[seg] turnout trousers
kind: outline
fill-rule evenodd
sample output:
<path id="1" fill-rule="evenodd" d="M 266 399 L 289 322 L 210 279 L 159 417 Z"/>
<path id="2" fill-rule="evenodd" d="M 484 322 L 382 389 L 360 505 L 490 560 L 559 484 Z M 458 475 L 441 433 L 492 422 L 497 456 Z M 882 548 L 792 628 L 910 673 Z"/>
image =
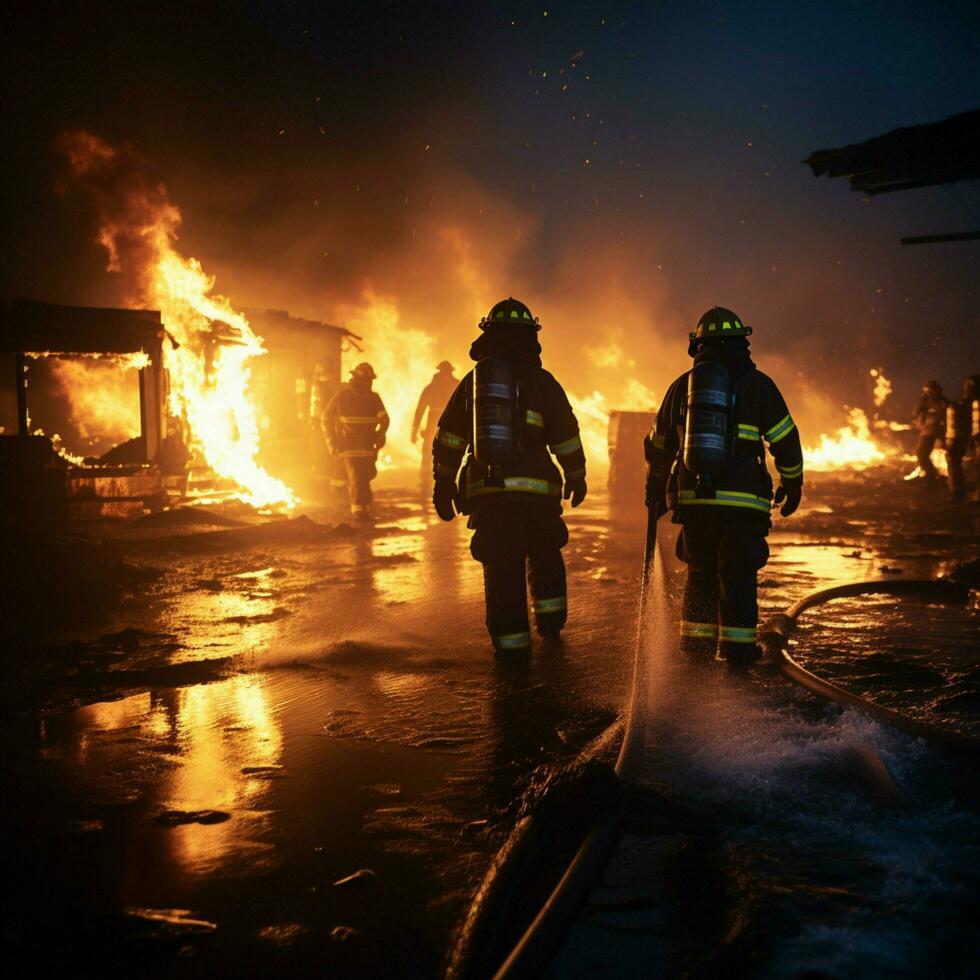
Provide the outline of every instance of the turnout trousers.
<path id="1" fill-rule="evenodd" d="M 374 455 L 366 456 L 352 456 L 344 455 L 343 458 L 347 474 L 347 479 L 350 504 L 352 514 L 367 514 L 370 510 L 373 500 L 371 482 L 377 474 L 375 459 Z"/>
<path id="2" fill-rule="evenodd" d="M 750 516 L 728 512 L 722 507 L 712 508 L 704 507 L 687 516 L 677 543 L 677 556 L 689 566 L 683 597 L 681 627 L 681 649 L 691 655 L 709 657 L 717 652 L 731 663 L 746 663 L 758 659 L 757 632 L 758 616 L 757 593 L 757 573 L 767 562 L 769 553 L 764 527 Z"/>
<path id="3" fill-rule="evenodd" d="M 526 656 L 530 652 L 531 642 L 528 607 L 529 587 L 538 634 L 556 636 L 565 624 L 567 616 L 566 574 L 561 550 L 568 541 L 568 531 L 552 500 L 548 504 L 501 499 L 483 501 L 470 518 L 469 525 L 475 532 L 471 541 L 471 555 L 483 565 L 486 608 L 486 624 L 498 659 Z"/>
<path id="4" fill-rule="evenodd" d="M 937 471 L 931 459 L 931 454 L 936 445 L 942 439 L 942 432 L 937 430 L 929 430 L 920 432 L 915 451 L 916 459 L 919 467 L 928 479 L 936 479 Z"/>

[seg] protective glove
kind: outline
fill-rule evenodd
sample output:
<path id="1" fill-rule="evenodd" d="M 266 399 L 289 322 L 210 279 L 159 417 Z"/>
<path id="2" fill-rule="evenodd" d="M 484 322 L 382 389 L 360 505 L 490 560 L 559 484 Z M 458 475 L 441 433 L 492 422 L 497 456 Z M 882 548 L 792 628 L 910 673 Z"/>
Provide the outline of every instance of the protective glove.
<path id="1" fill-rule="evenodd" d="M 460 507 L 460 498 L 456 483 L 450 480 L 439 480 L 434 483 L 433 496 L 433 505 L 439 517 L 445 521 L 452 521 Z"/>
<path id="2" fill-rule="evenodd" d="M 783 517 L 787 517 L 793 514 L 797 509 L 801 501 L 802 493 L 802 481 L 791 481 L 780 484 L 775 493 L 774 502 L 777 506 L 785 500 L 785 504 L 781 507 L 780 512 Z"/>
<path id="3" fill-rule="evenodd" d="M 571 504 L 572 508 L 579 506 L 584 500 L 587 494 L 587 486 L 585 478 L 566 482 L 564 489 L 563 499 L 567 500 L 571 497 Z"/>
<path id="4" fill-rule="evenodd" d="M 658 479 L 652 474 L 648 474 L 646 483 L 645 504 L 652 512 L 656 521 L 667 511 L 665 497 L 665 487 L 662 480 Z"/>
<path id="5" fill-rule="evenodd" d="M 378 435 L 375 439 L 375 449 L 378 450 L 382 449 L 386 443 L 386 435 Z"/>

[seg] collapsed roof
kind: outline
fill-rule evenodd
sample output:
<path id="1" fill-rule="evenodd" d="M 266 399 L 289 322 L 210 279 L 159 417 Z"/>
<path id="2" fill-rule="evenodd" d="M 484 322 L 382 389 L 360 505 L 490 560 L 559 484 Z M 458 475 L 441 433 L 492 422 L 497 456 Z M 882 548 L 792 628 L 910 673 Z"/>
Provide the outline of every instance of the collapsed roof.
<path id="1" fill-rule="evenodd" d="M 52 352 L 78 354 L 134 353 L 142 350 L 149 353 L 160 347 L 164 334 L 159 311 L 70 306 L 20 299 L 5 304 L 0 322 L 0 352 Z"/>
<path id="2" fill-rule="evenodd" d="M 810 166 L 815 176 L 848 176 L 852 190 L 868 194 L 877 194 L 980 178 L 980 109 L 955 115 L 936 123 L 900 128 L 863 142 L 835 149 L 814 151 L 804 162 Z"/>

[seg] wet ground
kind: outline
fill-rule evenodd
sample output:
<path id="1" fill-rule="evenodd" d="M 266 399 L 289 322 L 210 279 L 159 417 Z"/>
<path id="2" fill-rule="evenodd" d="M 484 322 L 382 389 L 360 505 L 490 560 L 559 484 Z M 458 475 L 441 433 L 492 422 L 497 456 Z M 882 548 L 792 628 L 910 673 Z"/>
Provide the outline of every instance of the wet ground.
<path id="1" fill-rule="evenodd" d="M 4 681 L 4 800 L 9 892 L 19 899 L 5 925 L 8 956 L 42 974 L 64 969 L 134 976 L 194 976 L 234 969 L 239 975 L 437 976 L 454 931 L 532 783 L 574 756 L 616 719 L 628 695 L 635 638 L 643 529 L 610 513 L 601 493 L 568 516 L 571 620 L 561 643 L 539 647 L 528 671 L 504 673 L 493 666 L 483 625 L 482 579 L 461 520 L 445 526 L 407 492 L 382 493 L 377 527 L 369 531 L 335 526 L 336 514 L 310 508 L 311 520 L 253 527 L 215 516 L 213 526 L 165 518 L 111 531 L 111 539 L 140 574 L 111 607 L 76 608 L 69 623 L 38 623 L 8 662 Z M 657 791 L 740 826 L 710 873 L 725 882 L 718 901 L 744 924 L 738 932 L 759 971 L 798 976 L 805 948 L 818 960 L 879 935 L 890 908 L 909 906 L 911 947 L 871 970 L 899 972 L 929 948 L 915 937 L 935 925 L 913 896 L 964 910 L 964 884 L 954 878 L 980 828 L 968 774 L 930 749 L 803 695 L 766 694 L 786 682 L 769 679 L 739 689 L 745 704 L 713 714 L 734 724 L 738 737 L 691 726 L 657 765 Z M 764 609 L 771 613 L 824 584 L 891 574 L 930 577 L 977 556 L 977 511 L 949 507 L 906 484 L 816 481 L 803 511 L 772 534 L 772 560 L 763 576 Z M 976 593 L 964 608 L 919 609 L 882 598 L 856 599 L 830 617 L 826 607 L 805 615 L 793 654 L 861 692 L 961 729 L 976 726 Z M 842 724 L 860 732 L 891 765 L 907 808 L 888 825 L 867 800 L 842 816 L 840 797 L 820 790 L 820 752 L 832 752 Z M 852 875 L 829 873 L 812 847 L 798 863 L 770 842 L 811 832 L 815 820 Z M 821 807 L 862 827 L 843 842 L 820 823 Z"/>

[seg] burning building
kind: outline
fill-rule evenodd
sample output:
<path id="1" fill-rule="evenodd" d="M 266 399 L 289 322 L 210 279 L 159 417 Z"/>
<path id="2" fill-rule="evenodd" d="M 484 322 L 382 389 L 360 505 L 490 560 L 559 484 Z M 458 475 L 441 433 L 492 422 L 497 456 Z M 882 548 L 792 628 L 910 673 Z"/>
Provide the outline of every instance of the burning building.
<path id="1" fill-rule="evenodd" d="M 158 312 L 146 310 L 98 309 L 16 300 L 4 306 L 0 330 L 0 353 L 8 363 L 5 375 L 12 383 L 6 391 L 3 431 L 0 441 L 4 475 L 3 488 L 4 505 L 20 517 L 64 515 L 70 499 L 74 513 L 121 514 L 162 502 L 166 494 L 163 474 L 174 471 L 173 440 L 167 438 L 167 378 L 163 363 L 165 331 Z M 138 392 L 133 392 L 133 404 L 123 407 L 122 412 L 138 410 L 138 433 L 87 466 L 81 457 L 61 450 L 61 436 L 32 424 L 29 394 L 32 370 L 51 359 L 70 364 L 93 362 L 99 370 L 138 371 Z"/>
<path id="2" fill-rule="evenodd" d="M 4 306 L 0 329 L 0 353 L 6 362 L 0 452 L 4 464 L 3 505 L 18 517 L 51 520 L 65 517 L 128 516 L 191 496 L 235 494 L 242 490 L 210 465 L 206 451 L 187 422 L 193 408 L 180 406 L 187 392 L 174 387 L 168 363 L 179 364 L 180 343 L 166 330 L 158 310 L 104 309 L 15 300 Z M 262 463 L 278 472 L 290 470 L 297 483 L 328 479 L 331 472 L 320 435 L 319 412 L 340 384 L 343 345 L 360 339 L 342 327 L 291 317 L 285 310 L 248 311 L 273 347 L 243 392 L 262 438 Z M 214 321 L 203 349 L 204 376 L 212 377 L 223 348 L 241 346 L 241 335 L 223 321 Z"/>

